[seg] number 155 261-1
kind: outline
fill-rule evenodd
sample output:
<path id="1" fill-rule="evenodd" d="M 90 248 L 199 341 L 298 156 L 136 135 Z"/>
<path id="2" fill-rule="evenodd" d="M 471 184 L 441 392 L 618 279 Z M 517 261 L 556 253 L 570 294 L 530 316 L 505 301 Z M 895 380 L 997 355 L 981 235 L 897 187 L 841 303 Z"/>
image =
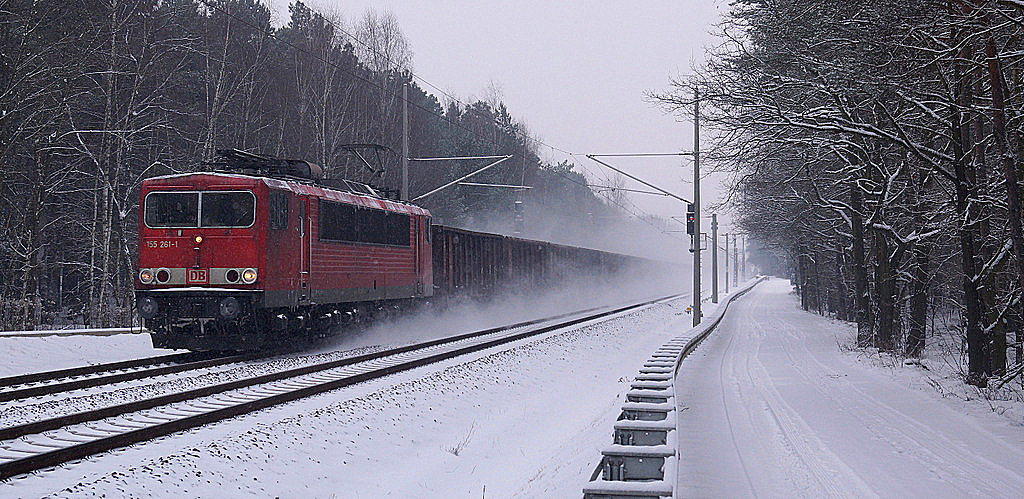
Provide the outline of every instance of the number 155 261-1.
<path id="1" fill-rule="evenodd" d="M 148 248 L 159 248 L 163 249 L 170 248 L 175 248 L 179 245 L 177 241 L 167 240 L 161 240 L 159 241 L 147 241 L 146 244 Z"/>

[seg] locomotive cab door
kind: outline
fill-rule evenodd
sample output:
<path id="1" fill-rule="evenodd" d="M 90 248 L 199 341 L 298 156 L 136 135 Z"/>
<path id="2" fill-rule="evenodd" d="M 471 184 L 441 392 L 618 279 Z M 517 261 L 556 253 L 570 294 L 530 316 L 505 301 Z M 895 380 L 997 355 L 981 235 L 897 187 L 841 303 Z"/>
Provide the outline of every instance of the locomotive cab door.
<path id="1" fill-rule="evenodd" d="M 311 218 L 309 214 L 310 208 L 307 196 L 299 196 L 299 222 L 298 227 L 300 243 L 299 246 L 299 258 L 300 304 L 308 303 L 310 299 L 310 291 L 311 249 Z"/>

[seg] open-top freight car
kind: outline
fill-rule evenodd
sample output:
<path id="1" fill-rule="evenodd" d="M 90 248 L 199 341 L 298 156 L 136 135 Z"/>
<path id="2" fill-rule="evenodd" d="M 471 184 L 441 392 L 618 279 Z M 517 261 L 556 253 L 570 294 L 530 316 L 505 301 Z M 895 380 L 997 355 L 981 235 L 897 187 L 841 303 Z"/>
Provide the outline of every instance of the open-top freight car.
<path id="1" fill-rule="evenodd" d="M 445 297 L 455 295 L 486 296 L 499 294 L 510 291 L 527 290 L 588 278 L 613 275 L 629 266 L 637 272 L 663 263 L 643 258 L 585 248 L 564 245 L 497 234 L 480 232 L 438 225 L 432 227 L 433 279 L 435 294 Z"/>

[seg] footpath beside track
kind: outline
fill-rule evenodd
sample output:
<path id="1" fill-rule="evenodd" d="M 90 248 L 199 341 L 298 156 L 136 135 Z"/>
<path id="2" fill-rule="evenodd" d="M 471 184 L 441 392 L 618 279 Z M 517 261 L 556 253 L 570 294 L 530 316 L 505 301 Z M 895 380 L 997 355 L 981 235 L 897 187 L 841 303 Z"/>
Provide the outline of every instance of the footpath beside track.
<path id="1" fill-rule="evenodd" d="M 51 419 L 0 429 L 0 481 L 96 454 L 256 411 L 265 408 L 523 339 L 590 321 L 607 318 L 681 296 L 677 295 L 614 308 L 593 309 L 509 325 L 298 368 Z"/>

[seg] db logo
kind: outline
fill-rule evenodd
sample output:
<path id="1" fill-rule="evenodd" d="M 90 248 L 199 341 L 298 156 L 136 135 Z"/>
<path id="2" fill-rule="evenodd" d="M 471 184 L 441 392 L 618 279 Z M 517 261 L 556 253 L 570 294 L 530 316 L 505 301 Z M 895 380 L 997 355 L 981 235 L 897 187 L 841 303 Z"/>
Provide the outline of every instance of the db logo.
<path id="1" fill-rule="evenodd" d="M 189 269 L 187 275 L 187 279 L 189 283 L 208 283 L 208 270 L 204 269 Z"/>

